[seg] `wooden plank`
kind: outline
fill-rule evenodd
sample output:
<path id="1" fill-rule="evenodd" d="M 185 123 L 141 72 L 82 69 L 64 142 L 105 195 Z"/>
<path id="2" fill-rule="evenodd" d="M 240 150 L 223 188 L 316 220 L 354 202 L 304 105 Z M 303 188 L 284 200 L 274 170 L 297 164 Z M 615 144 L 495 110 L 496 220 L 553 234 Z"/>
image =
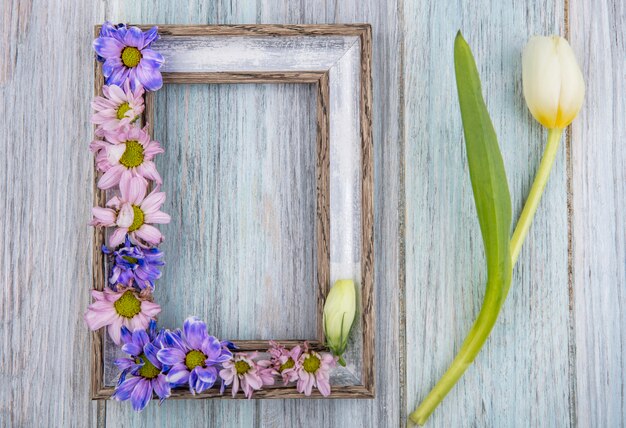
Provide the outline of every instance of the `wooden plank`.
<path id="1" fill-rule="evenodd" d="M 368 27 L 361 37 L 360 44 L 361 67 L 360 74 L 360 86 L 361 96 L 359 100 L 362 166 L 361 173 L 361 264 L 361 281 L 363 285 L 361 294 L 362 308 L 363 313 L 374 313 L 374 292 L 373 288 L 375 283 L 374 274 L 374 212 L 373 208 L 374 200 L 374 154 L 372 144 L 372 81 L 371 70 L 372 40 L 371 27 Z M 374 393 L 375 383 L 375 366 L 369 363 L 374 361 L 375 321 L 372 317 L 364 317 L 362 327 L 364 372 L 363 383 L 368 390 Z"/>
<path id="2" fill-rule="evenodd" d="M 626 6 L 622 0 L 602 2 L 570 2 L 570 24 L 571 44 L 581 65 L 586 83 L 586 97 L 580 116 L 574 121 L 571 131 L 572 181 L 571 185 L 573 220 L 572 224 L 573 256 L 572 270 L 575 326 L 577 418 L 578 426 L 623 426 L 626 416 L 626 328 L 626 154 L 626 148 L 624 144 L 626 108 L 625 94 L 626 56 Z"/>
<path id="3" fill-rule="evenodd" d="M 357 23 L 355 24 L 271 24 L 242 24 L 216 25 L 211 27 L 207 27 L 203 25 L 176 25 L 166 24 L 160 26 L 162 35 L 175 36 L 184 36 L 191 35 L 198 36 L 209 35 L 256 36 L 260 35 L 277 36 L 310 36 L 341 35 L 358 35 L 368 31 L 368 24 L 361 24 Z M 151 28 L 154 24 L 141 24 L 140 28 L 147 29 Z"/>
<path id="4" fill-rule="evenodd" d="M 78 46 L 90 46 L 92 22 L 103 18 L 94 8 L 77 8 L 69 2 L 60 2 L 52 8 L 26 0 L 0 2 L 0 152 L 0 213 L 2 236 L 0 248 L 0 370 L 3 380 L 0 386 L 0 427 L 53 425 L 62 426 L 95 425 L 99 416 L 98 406 L 90 401 L 89 369 L 90 335 L 82 320 L 82 315 L 90 299 L 88 285 L 91 281 L 92 231 L 86 224 L 89 219 L 92 200 L 92 155 L 87 151 L 91 133 L 90 116 L 90 96 L 84 96 L 92 91 L 91 52 Z M 72 21 L 72 25 L 54 36 L 44 36 L 55 23 Z"/>
<path id="5" fill-rule="evenodd" d="M 358 35 L 286 36 L 282 37 L 272 36 L 164 36 L 152 44 L 153 48 L 162 52 L 165 61 L 162 68 L 162 72 L 244 72 L 269 71 L 277 73 L 311 71 L 325 72 L 341 59 L 350 46 L 358 42 Z"/>
<path id="6" fill-rule="evenodd" d="M 325 299 L 330 288 L 330 167 L 329 102 L 329 80 L 328 73 L 324 73 L 317 83 L 316 124 L 316 137 L 317 141 L 316 152 L 317 159 L 316 172 L 316 232 L 317 294 L 317 313 L 322 315 Z M 317 316 L 317 336 L 319 341 L 325 341 L 323 317 Z"/>
<path id="7" fill-rule="evenodd" d="M 404 1 L 405 50 L 404 54 L 406 135 L 406 296 L 407 412 L 412 411 L 444 372 L 458 350 L 481 306 L 486 276 L 482 244 L 469 179 L 454 77 L 453 48 L 455 34 L 459 28 L 472 47 L 483 83 L 483 91 L 500 143 L 509 180 L 515 220 L 519 214 L 541 156 L 546 134 L 528 113 L 522 96 L 521 73 L 521 52 L 530 35 L 564 32 L 564 5 L 562 1 L 531 2 L 480 0 L 463 4 Z M 431 427 L 470 426 L 570 426 L 570 405 L 573 400 L 570 389 L 568 257 L 567 228 L 567 193 L 565 151 L 562 146 L 542 201 L 514 274 L 511 290 L 496 327 L 478 358 L 428 421 Z"/>
<path id="8" fill-rule="evenodd" d="M 200 72 L 188 73 L 178 72 L 174 73 L 163 72 L 163 79 L 164 83 L 184 83 L 188 84 L 201 83 L 219 83 L 223 84 L 230 83 L 234 84 L 243 83 L 299 83 L 317 83 L 324 74 L 321 72 L 305 72 L 247 73 Z"/>

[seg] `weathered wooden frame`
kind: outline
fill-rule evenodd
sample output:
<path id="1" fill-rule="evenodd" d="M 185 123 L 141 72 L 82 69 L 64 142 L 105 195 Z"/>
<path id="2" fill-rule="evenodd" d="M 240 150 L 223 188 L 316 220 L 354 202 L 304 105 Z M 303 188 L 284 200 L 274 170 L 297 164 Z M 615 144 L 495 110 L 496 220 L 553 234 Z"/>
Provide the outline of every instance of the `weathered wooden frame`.
<path id="1" fill-rule="evenodd" d="M 332 141 L 341 141 L 341 145 L 354 142 L 360 151 L 360 218 L 360 244 L 356 275 L 360 277 L 359 310 L 357 316 L 361 336 L 358 340 L 361 357 L 353 373 L 349 368 L 338 368 L 339 385 L 334 385 L 330 398 L 374 398 L 374 308 L 373 277 L 374 273 L 373 244 L 373 148 L 371 124 L 371 27 L 367 24 L 350 25 L 265 25 L 193 26 L 159 25 L 161 39 L 153 45 L 167 60 L 162 69 L 164 83 L 312 83 L 317 85 L 317 187 L 316 210 L 317 272 L 318 341 L 308 341 L 314 348 L 323 349 L 322 309 L 330 284 L 345 273 L 331 274 L 330 163 Z M 114 391 L 113 385 L 105 384 L 105 343 L 107 339 L 103 329 L 92 333 L 92 399 L 108 399 Z M 100 249 L 106 240 L 103 229 L 94 229 L 93 262 L 93 289 L 102 290 L 106 283 L 107 273 L 106 261 Z M 279 386 L 255 392 L 254 398 L 305 398 L 292 387 Z M 230 394 L 221 395 L 214 389 L 192 396 L 187 389 L 175 389 L 172 398 L 231 398 Z M 151 135 L 154 112 L 153 94 L 146 93 L 144 121 L 149 124 Z M 244 351 L 267 349 L 267 341 L 234 341 Z M 100 63 L 94 62 L 94 92 L 100 95 L 103 83 Z M 107 195 L 95 185 L 97 174 L 94 186 L 94 204 L 103 207 Z M 316 390 L 311 397 L 323 397 Z M 95 26 L 95 35 L 99 34 L 100 26 Z M 276 339 L 286 345 L 295 343 Z M 140 25 L 144 30 L 152 26 Z"/>

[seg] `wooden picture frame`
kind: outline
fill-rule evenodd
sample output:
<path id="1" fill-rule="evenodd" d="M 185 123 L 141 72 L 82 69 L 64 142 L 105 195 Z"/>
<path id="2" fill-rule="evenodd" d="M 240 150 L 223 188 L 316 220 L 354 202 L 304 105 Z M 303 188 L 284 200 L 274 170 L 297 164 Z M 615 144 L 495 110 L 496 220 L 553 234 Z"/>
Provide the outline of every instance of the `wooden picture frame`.
<path id="1" fill-rule="evenodd" d="M 374 398 L 374 343 L 373 150 L 371 122 L 371 27 L 367 24 L 350 25 L 266 25 L 192 26 L 158 25 L 161 38 L 152 46 L 166 58 L 162 71 L 164 83 L 214 84 L 219 83 L 308 83 L 317 85 L 317 124 L 316 213 L 318 340 L 310 343 L 314 348 L 323 349 L 322 308 L 330 285 L 351 269 L 355 269 L 359 304 L 350 348 L 357 360 L 345 367 L 339 367 L 331 373 L 332 393 L 329 398 Z M 91 390 L 93 399 L 108 399 L 114 391 L 110 372 L 112 354 L 103 328 L 93 333 Z M 347 191 L 339 184 L 331 184 L 335 175 L 335 182 L 345 176 L 358 181 L 357 186 L 350 191 L 352 200 L 359 200 L 352 229 L 334 227 L 331 212 L 337 209 L 331 200 L 341 203 Z M 100 249 L 106 240 L 104 230 L 95 227 L 93 251 L 93 289 L 102 290 L 107 282 L 107 262 Z M 356 249 L 349 250 L 349 256 L 358 259 L 331 264 L 331 256 L 343 250 L 333 247 L 333 239 L 340 243 L 343 233 L 359 233 L 361 242 Z M 278 385 L 255 392 L 254 398 L 306 398 L 293 387 Z M 187 389 L 174 389 L 171 398 L 231 398 L 230 394 L 221 395 L 215 388 L 192 396 Z M 154 102 L 153 93 L 146 93 L 143 123 L 148 123 L 151 136 L 153 130 Z M 104 206 L 107 198 L 106 192 L 96 186 L 98 175 L 94 165 L 94 206 Z M 233 341 L 243 350 L 267 350 L 267 341 Z M 100 95 L 104 83 L 100 62 L 94 61 L 95 93 Z M 277 340 L 288 346 L 295 342 Z M 316 390 L 311 397 L 322 398 Z M 95 36 L 100 32 L 100 26 L 95 26 Z M 144 30 L 152 25 L 139 25 Z"/>

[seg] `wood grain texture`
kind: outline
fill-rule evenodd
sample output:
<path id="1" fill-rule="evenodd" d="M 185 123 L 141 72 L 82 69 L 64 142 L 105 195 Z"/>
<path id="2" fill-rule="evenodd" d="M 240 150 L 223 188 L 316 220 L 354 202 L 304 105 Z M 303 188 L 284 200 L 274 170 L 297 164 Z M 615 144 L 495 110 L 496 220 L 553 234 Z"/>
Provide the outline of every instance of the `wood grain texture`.
<path id="1" fill-rule="evenodd" d="M 448 367 L 477 315 L 483 299 L 486 276 L 481 236 L 474 205 L 468 171 L 454 75 L 453 49 L 456 32 L 459 28 L 472 48 L 482 81 L 483 93 L 501 146 L 512 198 L 513 218 L 517 219 L 540 159 L 547 135 L 528 113 L 522 96 L 521 73 L 521 52 L 530 35 L 564 32 L 564 5 L 561 1 L 529 2 L 480 0 L 472 3 L 426 2 L 404 1 L 405 61 L 406 173 L 406 287 L 407 411 L 413 410 Z M 562 146 L 554 169 L 514 273 L 510 293 L 491 336 L 474 363 L 432 416 L 428 427 L 470 426 L 508 427 L 513 426 L 568 426 L 576 422 L 570 421 L 571 387 L 568 270 L 566 156 Z"/>
<path id="2" fill-rule="evenodd" d="M 229 83 L 235 84 L 254 83 L 260 84 L 265 83 L 318 83 L 325 73 L 323 72 L 299 72 L 294 72 L 259 73 L 251 72 L 244 73 L 240 72 L 202 72 L 186 73 L 182 72 L 170 73 L 162 73 L 164 83 L 206 84 L 207 82 L 224 84 Z"/>
<path id="3" fill-rule="evenodd" d="M 330 135 L 329 130 L 330 122 L 329 113 L 330 93 L 328 73 L 324 73 L 317 82 L 316 123 L 316 156 L 317 160 L 316 177 L 316 251 L 317 273 L 316 277 L 317 285 L 317 314 L 323 314 L 324 303 L 330 287 L 330 191 Z M 317 336 L 320 341 L 325 342 L 323 316 L 317 316 Z"/>
<path id="4" fill-rule="evenodd" d="M 95 8 L 76 8 L 68 2 L 49 7 L 43 1 L 2 1 L 0 8 L 0 214 L 2 234 L 0 246 L 0 374 L 3 380 L 0 386 L 0 427 L 75 426 L 96 425 L 98 405 L 89 401 L 89 370 L 90 336 L 82 320 L 82 314 L 90 297 L 87 284 L 91 282 L 91 245 L 93 232 L 87 225 L 91 203 L 92 161 L 88 149 L 90 128 L 90 99 L 83 95 L 92 91 L 92 73 L 83 66 L 92 59 L 91 44 L 93 22 L 102 19 L 102 14 Z M 71 19 L 73 25 L 52 37 L 42 37 L 51 27 Z"/>
<path id="5" fill-rule="evenodd" d="M 451 63 L 454 32 L 461 26 L 477 57 L 487 101 L 504 153 L 514 203 L 518 213 L 539 160 L 545 134 L 529 117 L 521 97 L 519 54 L 530 33 L 566 33 L 563 2 L 530 1 L 425 2 L 256 0 L 173 3 L 165 0 L 128 2 L 119 0 L 86 3 L 7 0 L 0 5 L 0 213 L 4 235 L 0 246 L 1 342 L 0 427 L 9 426 L 258 426 L 402 427 L 407 414 L 446 368 L 481 303 L 484 275 L 465 160 Z M 89 122 L 92 60 L 90 27 L 106 18 L 114 21 L 187 23 L 295 23 L 372 22 L 373 35 L 373 109 L 375 230 L 376 318 L 376 400 L 346 400 L 170 401 L 136 415 L 124 403 L 108 402 L 99 409 L 89 399 L 89 335 L 80 318 L 90 299 L 92 230 L 86 226 L 93 197 L 92 157 L 87 148 L 92 132 Z M 564 144 L 516 272 L 508 303 L 490 341 L 472 368 L 435 415 L 430 426 L 621 426 L 625 418 L 624 247 L 624 68 L 623 4 L 615 0 L 601 2 L 569 1 L 569 35 L 587 80 L 587 101 L 570 134 L 572 289 L 567 282 L 567 173 Z M 287 85 L 263 89 L 262 85 L 240 85 L 186 92 L 173 86 L 163 96 L 176 106 L 220 105 L 223 112 L 231 107 L 252 121 L 244 125 L 233 116 L 210 118 L 235 132 L 220 137 L 225 145 L 263 128 L 263 142 L 279 132 L 267 117 L 255 118 L 259 105 L 281 106 L 286 117 L 297 118 L 290 132 L 299 142 L 314 135 L 314 125 L 303 120 L 315 116 L 313 85 Z M 178 114 L 193 137 L 208 135 L 208 126 L 183 108 Z M 271 314 L 262 314 L 259 325 L 285 329 Z M 185 303 L 190 311 L 207 310 L 189 294 Z M 205 263 L 183 265 L 201 279 Z M 243 311 L 254 312 L 255 296 L 245 296 Z M 237 318 L 232 301 L 218 310 Z M 52 35 L 47 31 L 61 23 L 72 23 Z M 293 100 L 295 112 L 285 111 L 286 100 Z M 182 322 L 182 312 L 179 319 L 162 319 L 171 324 Z M 234 332 L 256 326 L 232 326 Z M 406 286 L 402 268 L 406 264 Z"/>
<path id="6" fill-rule="evenodd" d="M 576 355 L 576 413 L 578 426 L 623 426 L 626 420 L 626 217 L 626 147 L 623 140 L 626 135 L 626 79 L 626 33 L 626 5 L 621 0 L 594 3 L 570 1 L 570 30 L 572 47 L 580 60 L 586 83 L 586 96 L 580 116 L 571 127 L 572 189 L 573 301 L 573 309 Z"/>

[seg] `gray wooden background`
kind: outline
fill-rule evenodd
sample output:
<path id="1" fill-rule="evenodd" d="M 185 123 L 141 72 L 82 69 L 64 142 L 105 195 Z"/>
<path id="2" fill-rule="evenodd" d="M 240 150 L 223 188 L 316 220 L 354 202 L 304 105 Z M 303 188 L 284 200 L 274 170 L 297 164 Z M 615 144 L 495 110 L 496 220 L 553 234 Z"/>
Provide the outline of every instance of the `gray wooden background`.
<path id="1" fill-rule="evenodd" d="M 461 27 L 477 58 L 487 102 L 500 139 L 516 215 L 520 211 L 544 146 L 545 133 L 528 113 L 521 95 L 521 50 L 530 35 L 558 33 L 570 39 L 588 85 L 583 113 L 568 130 L 539 211 L 514 273 L 514 283 L 498 324 L 481 355 L 431 419 L 429 426 L 616 427 L 626 419 L 626 224 L 626 148 L 626 8 L 621 0 L 479 0 L 475 1 L 395 0 L 243 0 L 137 1 L 3 0 L 0 4 L 0 344 L 0 426 L 282 426 L 380 427 L 405 425 L 407 415 L 446 369 L 480 307 L 485 275 L 461 133 L 453 70 L 452 48 L 455 31 Z M 89 401 L 89 335 L 81 317 L 89 301 L 91 242 L 90 217 L 92 178 L 90 103 L 92 92 L 92 26 L 106 19 L 139 23 L 372 23 L 374 38 L 374 91 L 377 398 L 369 401 L 171 401 L 134 415 L 127 404 Z M 160 164 L 170 196 L 166 207 L 176 220 L 165 228 L 168 267 L 160 291 L 164 323 L 179 323 L 189 311 L 213 313 L 214 325 L 224 335 L 309 335 L 310 290 L 295 284 L 311 280 L 311 197 L 293 198 L 311 189 L 312 94 L 310 86 L 258 85 L 254 86 L 169 87 L 159 92 L 156 131 L 168 151 Z M 231 273 L 220 289 L 207 289 L 201 279 L 214 267 L 216 250 L 220 255 L 220 270 Z M 213 203 L 228 202 L 223 237 L 209 232 Z M 220 166 L 211 162 L 214 148 L 223 154 Z M 247 194 L 233 197 L 228 189 L 249 189 Z M 184 222 L 202 215 L 203 226 Z"/>

